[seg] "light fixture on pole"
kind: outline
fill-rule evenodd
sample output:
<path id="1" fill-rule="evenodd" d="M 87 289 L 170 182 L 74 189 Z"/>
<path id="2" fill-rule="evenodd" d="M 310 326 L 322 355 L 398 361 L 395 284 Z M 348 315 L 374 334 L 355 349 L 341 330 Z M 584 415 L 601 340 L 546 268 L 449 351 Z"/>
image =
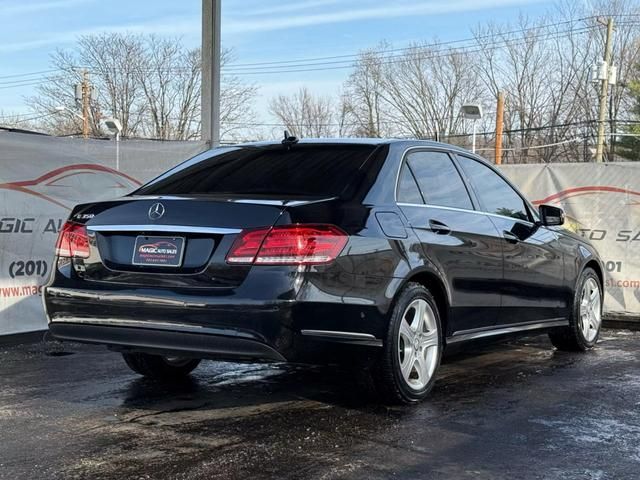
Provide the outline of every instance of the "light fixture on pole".
<path id="1" fill-rule="evenodd" d="M 120 121 L 114 118 L 108 118 L 104 120 L 104 124 L 111 134 L 115 135 L 116 147 L 116 170 L 120 171 L 119 170 L 119 151 L 120 135 L 122 130 L 122 126 Z"/>
<path id="2" fill-rule="evenodd" d="M 59 113 L 68 112 L 75 116 L 84 121 L 84 117 L 76 112 L 64 106 L 56 106 L 54 109 L 54 113 Z"/>
<path id="3" fill-rule="evenodd" d="M 472 147 L 472 152 L 476 153 L 475 152 L 476 148 L 476 121 L 482 118 L 483 114 L 481 105 L 473 103 L 474 104 L 466 104 L 461 107 L 461 114 L 463 118 L 468 119 L 473 121 Z"/>

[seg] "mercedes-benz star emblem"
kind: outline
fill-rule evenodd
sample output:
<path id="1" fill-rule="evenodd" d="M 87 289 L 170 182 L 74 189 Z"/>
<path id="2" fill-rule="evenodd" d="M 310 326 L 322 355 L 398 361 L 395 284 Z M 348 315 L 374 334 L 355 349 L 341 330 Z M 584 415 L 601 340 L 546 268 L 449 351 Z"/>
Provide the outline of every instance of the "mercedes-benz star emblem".
<path id="1" fill-rule="evenodd" d="M 159 203 L 154 203 L 150 208 L 148 212 L 148 215 L 151 220 L 156 220 L 162 217 L 165 213 L 165 208 L 163 204 Z"/>

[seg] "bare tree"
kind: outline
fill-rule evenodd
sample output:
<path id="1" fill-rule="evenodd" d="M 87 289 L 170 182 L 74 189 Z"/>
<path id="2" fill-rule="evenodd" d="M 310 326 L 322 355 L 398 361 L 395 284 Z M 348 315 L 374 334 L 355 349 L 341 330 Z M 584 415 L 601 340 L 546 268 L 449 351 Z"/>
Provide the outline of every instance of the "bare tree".
<path id="1" fill-rule="evenodd" d="M 365 51 L 360 54 L 354 70 L 345 83 L 341 104 L 343 116 L 350 127 L 350 133 L 355 136 L 362 137 L 381 137 L 389 135 L 391 131 L 385 121 L 387 113 L 385 109 L 387 105 L 383 99 L 383 51 L 388 48 L 388 44 L 382 43 L 378 48 Z"/>
<path id="2" fill-rule="evenodd" d="M 199 107 L 201 70 L 200 69 L 200 56 L 197 50 L 185 51 L 183 47 L 174 40 L 160 38 L 156 36 L 150 36 L 136 73 L 137 80 L 144 94 L 145 118 L 144 135 L 163 140 L 170 139 L 186 140 L 197 135 L 199 129 L 198 119 L 200 111 Z"/>
<path id="3" fill-rule="evenodd" d="M 145 36 L 119 33 L 109 33 L 81 37 L 74 51 L 56 51 L 52 57 L 52 65 L 57 72 L 38 88 L 38 95 L 27 100 L 33 110 L 42 115 L 58 111 L 58 115 L 49 115 L 41 126 L 46 132 L 61 135 L 81 132 L 81 121 L 79 117 L 74 92 L 75 85 L 81 82 L 84 68 L 89 72 L 92 87 L 90 118 L 93 135 L 101 135 L 100 119 L 106 116 L 118 118 L 123 124 L 123 137 L 146 137 L 184 140 L 198 138 L 200 134 L 201 59 L 199 49 L 186 49 L 179 39 L 165 39 L 152 35 Z M 247 84 L 233 75 L 222 75 L 221 110 L 222 136 L 231 136 L 254 118 L 252 106 L 257 90 L 254 84 Z M 231 51 L 225 50 L 222 56 L 222 67 L 231 59 Z"/>
<path id="4" fill-rule="evenodd" d="M 59 114 L 48 118 L 44 125 L 51 133 L 58 134 L 76 133 L 82 131 L 81 120 L 74 112 L 78 110 L 75 98 L 75 85 L 81 83 L 84 69 L 89 72 L 92 84 L 90 112 L 91 127 L 94 135 L 100 134 L 99 121 L 103 115 L 117 117 L 123 125 L 123 136 L 135 136 L 139 131 L 144 111 L 142 103 L 142 93 L 138 80 L 138 69 L 144 57 L 144 43 L 142 37 L 130 34 L 107 33 L 80 37 L 76 49 L 72 51 L 57 50 L 52 56 L 52 67 L 59 71 L 47 78 L 48 81 L 38 87 L 38 95 L 28 100 L 31 106 L 37 112 L 44 114 L 54 112 L 59 107 L 66 107 Z"/>
<path id="5" fill-rule="evenodd" d="M 298 92 L 290 96 L 281 95 L 271 100 L 269 108 L 272 114 L 279 119 L 291 134 L 300 137 L 329 137 L 334 135 L 335 130 L 332 122 L 334 117 L 333 108 L 333 103 L 330 98 L 313 95 L 306 87 L 302 87 Z"/>
<path id="6" fill-rule="evenodd" d="M 12 112 L 6 112 L 0 109 L 0 128 L 28 130 L 37 130 L 37 123 L 39 119 L 29 114 L 20 114 Z"/>
<path id="7" fill-rule="evenodd" d="M 258 92 L 256 84 L 244 82 L 240 77 L 229 74 L 223 74 L 221 84 L 221 111 L 220 115 L 221 129 L 221 138 L 229 140 L 236 140 L 246 135 L 256 136 L 256 129 L 255 127 L 257 115 L 254 109 L 254 100 Z M 233 59 L 233 50 L 224 49 L 221 56 L 221 63 L 222 67 L 231 63 Z"/>
<path id="8" fill-rule="evenodd" d="M 628 19 L 640 13 L 640 7 L 627 0 L 602 0 L 586 8 L 584 3 L 567 1 L 559 2 L 552 17 L 543 17 L 533 21 L 523 17 L 514 25 L 488 25 L 475 30 L 477 41 L 482 47 L 476 67 L 487 89 L 494 96 L 499 89 L 506 93 L 507 101 L 505 121 L 508 145 L 515 149 L 508 155 L 515 161 L 574 161 L 584 158 L 586 147 L 596 136 L 599 86 L 590 80 L 592 65 L 603 56 L 605 27 L 599 22 L 602 17 L 613 16 L 618 24 L 614 35 L 613 52 L 614 62 L 619 69 L 618 84 L 610 90 L 609 123 L 614 130 L 617 118 L 629 110 L 629 96 L 624 87 L 634 64 L 640 59 L 637 46 L 640 35 L 638 23 Z M 544 148 L 537 148 L 541 145 L 550 145 Z"/>
<path id="9" fill-rule="evenodd" d="M 463 122 L 459 114 L 460 108 L 464 103 L 478 98 L 480 94 L 480 84 L 474 72 L 472 63 L 468 54 L 454 49 L 442 49 L 435 45 L 426 46 L 415 44 L 409 48 L 399 61 L 385 62 L 382 79 L 382 98 L 390 106 L 389 117 L 397 126 L 400 133 L 418 138 L 427 138 L 439 135 L 449 135 L 462 130 Z"/>

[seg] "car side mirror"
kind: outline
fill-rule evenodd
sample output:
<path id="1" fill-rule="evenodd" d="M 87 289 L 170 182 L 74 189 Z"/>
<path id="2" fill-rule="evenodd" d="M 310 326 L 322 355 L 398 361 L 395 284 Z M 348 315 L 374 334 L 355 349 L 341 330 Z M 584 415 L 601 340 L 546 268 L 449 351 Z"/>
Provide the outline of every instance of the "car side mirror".
<path id="1" fill-rule="evenodd" d="M 539 211 L 542 225 L 547 226 L 556 226 L 563 225 L 565 221 L 565 214 L 562 208 L 546 205 L 539 205 Z"/>

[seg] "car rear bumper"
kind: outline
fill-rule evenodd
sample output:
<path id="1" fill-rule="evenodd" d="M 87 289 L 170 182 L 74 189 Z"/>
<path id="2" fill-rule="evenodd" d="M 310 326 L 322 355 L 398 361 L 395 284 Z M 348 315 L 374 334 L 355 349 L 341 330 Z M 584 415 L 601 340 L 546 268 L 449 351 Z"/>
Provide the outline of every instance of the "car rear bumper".
<path id="1" fill-rule="evenodd" d="M 185 325 L 149 322 L 136 322 L 101 319 L 96 321 L 79 318 L 67 318 L 62 321 L 54 321 L 49 324 L 50 333 L 57 339 L 107 345 L 118 350 L 177 355 L 229 360 L 255 360 L 286 361 L 285 357 L 277 351 L 266 344 L 246 338 L 224 334 L 217 330 Z"/>
<path id="2" fill-rule="evenodd" d="M 321 349 L 332 342 L 354 344 L 364 346 L 381 346 L 385 317 L 374 304 L 295 300 L 258 301 L 227 296 L 162 295 L 162 291 L 149 289 L 112 291 L 64 288 L 49 286 L 44 289 L 44 301 L 51 333 L 57 339 L 100 344 L 119 350 L 181 354 L 185 356 L 234 360 L 267 360 L 271 361 L 298 360 L 306 356 L 309 343 L 320 344 Z"/>

